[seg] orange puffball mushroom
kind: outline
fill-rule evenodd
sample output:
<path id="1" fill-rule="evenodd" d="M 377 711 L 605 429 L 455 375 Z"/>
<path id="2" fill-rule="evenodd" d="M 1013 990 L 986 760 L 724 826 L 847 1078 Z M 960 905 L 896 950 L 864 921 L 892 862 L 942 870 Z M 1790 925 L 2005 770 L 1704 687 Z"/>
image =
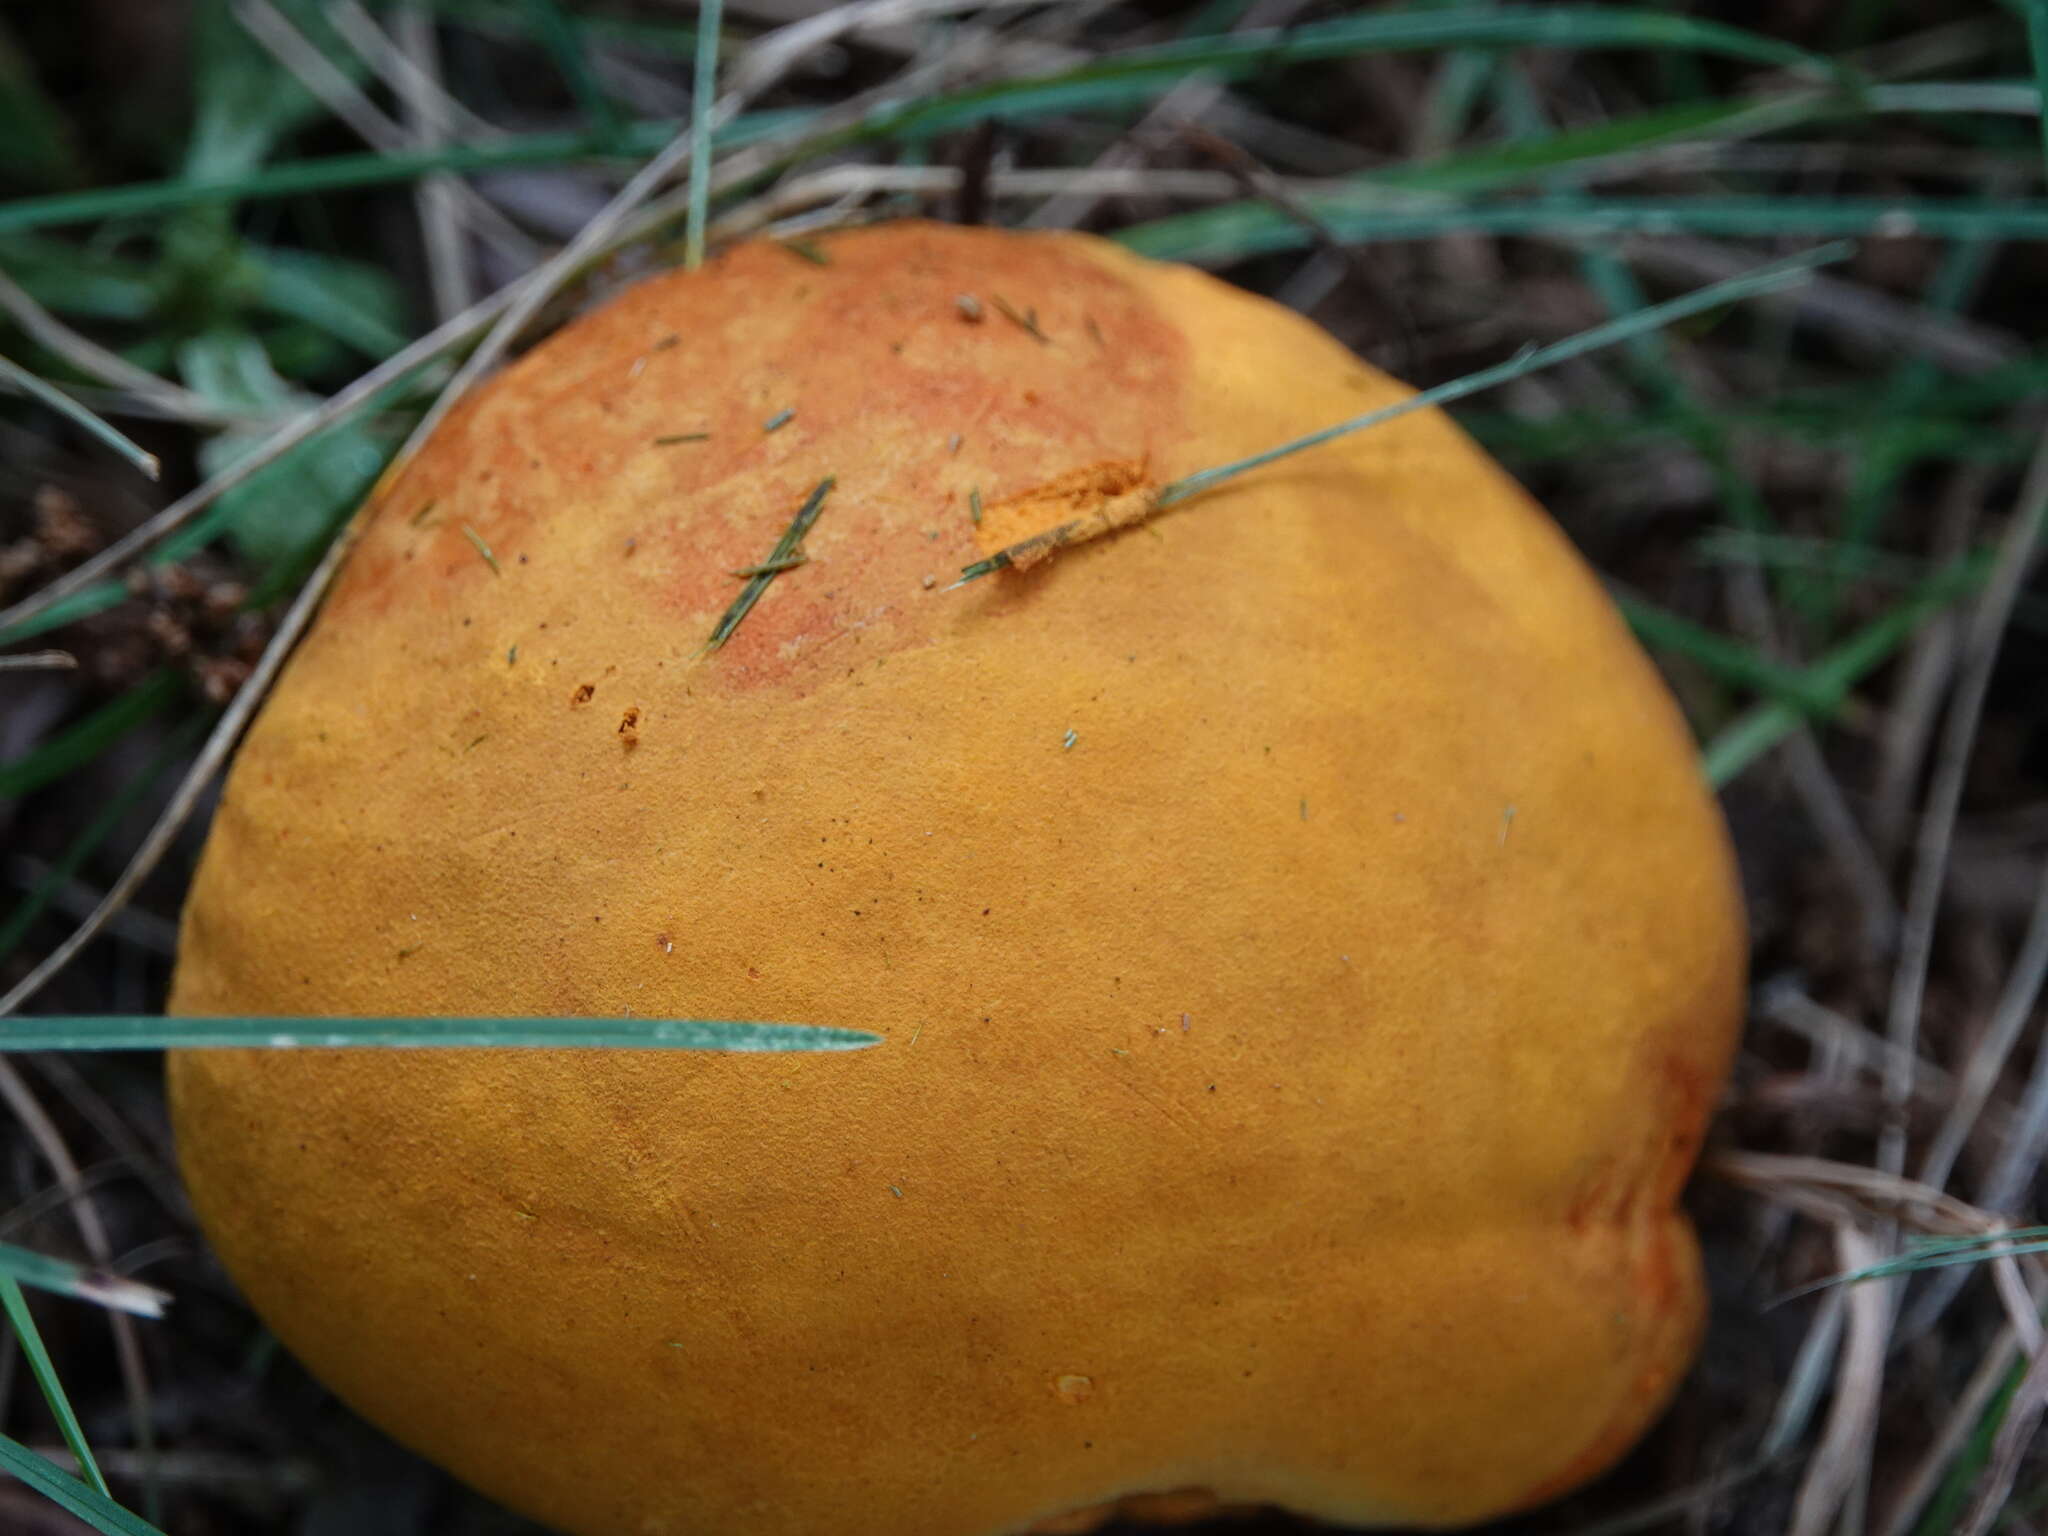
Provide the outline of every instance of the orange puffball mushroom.
<path id="1" fill-rule="evenodd" d="M 364 1415 L 498 1499 L 579 1536 L 979 1536 L 1258 1503 L 1348 1524 L 1461 1525 L 1547 1499 L 1610 1465 L 1659 1411 L 1694 1350 L 1702 1303 L 1696 1245 L 1675 1203 L 1732 1051 L 1745 949 L 1728 845 L 1673 703 L 1565 539 L 1506 475 L 1435 411 L 1280 461 L 1034 566 L 947 591 L 958 570 L 1025 536 L 1403 395 L 1308 322 L 1205 276 L 1088 239 L 902 224 L 830 238 L 821 267 L 765 242 L 637 285 L 498 374 L 378 490 L 326 609 L 240 752 L 187 909 L 174 1007 L 184 1013 L 635 1015 L 789 1020 L 873 1029 L 886 1043 L 845 1056 L 523 1051 L 183 1053 L 170 1064 L 175 1115 L 191 1192 L 226 1264 L 285 1343 Z"/>

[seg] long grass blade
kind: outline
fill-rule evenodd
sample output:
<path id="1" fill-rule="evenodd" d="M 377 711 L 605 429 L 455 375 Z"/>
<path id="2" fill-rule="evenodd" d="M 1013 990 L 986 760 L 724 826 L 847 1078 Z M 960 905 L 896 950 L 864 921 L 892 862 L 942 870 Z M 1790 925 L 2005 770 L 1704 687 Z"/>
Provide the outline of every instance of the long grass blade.
<path id="1" fill-rule="evenodd" d="M 124 434 L 58 388 L 4 356 L 0 356 L 0 377 L 9 380 L 24 393 L 62 415 L 114 452 L 139 472 L 153 481 L 160 478 L 161 466 L 156 456 L 143 449 Z"/>
<path id="2" fill-rule="evenodd" d="M 530 1017 L 405 1018 L 245 1017 L 94 1016 L 38 1016 L 0 1020 L 0 1052 L 47 1050 L 140 1050 L 210 1048 L 442 1048 L 467 1047 L 678 1049 L 736 1052 L 841 1051 L 879 1044 L 881 1037 L 865 1031 L 825 1026 L 689 1019 Z"/>
<path id="3" fill-rule="evenodd" d="M 954 92 L 893 106 L 832 141 L 853 142 L 908 135 L 925 136 L 991 116 L 1022 118 L 1126 103 L 1156 96 L 1194 71 L 1238 78 L 1290 64 L 1367 54 L 1435 48 L 1632 48 L 1697 51 L 1790 70 L 1812 79 L 1829 79 L 1832 66 L 1820 56 L 1741 29 L 1679 15 L 1615 7 L 1529 7 L 1483 11 L 1395 12 L 1195 39 L 1114 54 L 1081 67 Z M 674 122 L 644 121 L 628 124 L 609 140 L 601 133 L 528 135 L 487 144 L 443 146 L 430 150 L 326 157 L 209 180 L 188 178 L 18 200 L 0 209 L 0 233 L 162 211 L 211 202 L 238 202 L 417 180 L 431 175 L 651 155 L 675 137 Z M 735 148 L 796 126 L 810 113 L 765 111 L 736 120 L 714 133 L 719 148 Z"/>
<path id="4" fill-rule="evenodd" d="M 1907 200 L 1861 197 L 1686 197 L 1658 198 L 1557 196 L 1509 202 L 1477 203 L 1446 197 L 1425 198 L 1394 186 L 1372 184 L 1368 190 L 1306 197 L 1301 202 L 1342 243 L 1353 244 L 1424 240 L 1459 234 L 1575 240 L 1608 239 L 1631 235 L 1703 235 L 1754 239 L 1918 236 L 1923 238 L 2048 239 L 2048 201 L 2020 199 Z M 1117 240 L 1143 255 L 1210 265 L 1309 246 L 1318 236 L 1264 206 L 1230 207 L 1233 217 L 1225 222 L 1221 208 L 1131 227 L 1119 232 Z"/>
<path id="5" fill-rule="evenodd" d="M 162 1531 L 10 1438 L 0 1434 L 0 1473 L 7 1473 L 104 1536 L 165 1536 Z"/>
<path id="6" fill-rule="evenodd" d="M 1965 597 L 1985 580 L 1989 572 L 1981 561 L 1960 560 L 1943 567 L 1915 589 L 1904 601 L 1807 667 L 1808 679 L 1840 695 L 1891 656 L 1911 635 L 1942 609 Z M 1702 751 L 1702 769 L 1710 784 L 1722 788 L 1794 731 L 1806 716 L 1782 702 L 1771 701 L 1751 709 L 1715 737 Z"/>
<path id="7" fill-rule="evenodd" d="M 1162 487 L 1155 504 L 1162 508 L 1294 453 L 1375 427 L 1406 414 L 1460 399 L 1578 356 L 1626 341 L 1700 313 L 1782 288 L 1819 267 L 1841 261 L 1851 253 L 1847 245 L 1833 244 L 1762 266 L 1750 272 L 1590 328 L 1558 342 L 1527 349 L 1505 363 L 1471 373 L 1387 407 L 1374 410 L 1237 461 L 1197 472 Z"/>
<path id="8" fill-rule="evenodd" d="M 66 1444 L 78 1462 L 87 1482 L 102 1496 L 112 1497 L 28 1306 L 20 1284 L 11 1275 L 0 1273 L 0 1307 L 5 1313 Z"/>
<path id="9" fill-rule="evenodd" d="M 685 265 L 690 271 L 700 267 L 704 258 L 710 187 L 715 96 L 720 27 L 722 19 L 723 0 L 701 0 L 691 107 L 694 127 L 690 164 L 689 201 L 686 220 Z"/>

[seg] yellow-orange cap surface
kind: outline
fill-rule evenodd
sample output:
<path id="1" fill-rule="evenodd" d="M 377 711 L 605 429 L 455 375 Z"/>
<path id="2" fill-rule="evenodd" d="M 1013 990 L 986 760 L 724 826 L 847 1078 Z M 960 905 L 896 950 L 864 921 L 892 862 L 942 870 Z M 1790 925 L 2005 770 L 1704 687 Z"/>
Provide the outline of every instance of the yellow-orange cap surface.
<path id="1" fill-rule="evenodd" d="M 1729 853 L 1681 719 L 1559 530 L 1440 414 L 1428 413 L 1275 464 L 1037 567 L 945 591 L 955 573 L 1056 503 L 1046 484 L 1163 482 L 1399 398 L 1402 391 L 1303 320 L 1191 270 L 1142 262 L 1095 240 L 902 224 L 827 240 L 823 267 L 766 243 L 639 284 L 505 369 L 379 490 L 337 589 L 238 757 L 187 910 L 174 1005 L 182 1013 L 638 1015 L 783 1020 L 870 1028 L 887 1043 L 854 1054 L 198 1052 L 171 1061 L 176 1126 L 192 1194 L 231 1271 L 286 1344 L 361 1412 L 497 1498 L 580 1536 L 997 1536 L 1140 1494 L 1206 1490 L 1134 1508 L 1265 1501 L 1338 1522 L 1456 1525 L 1542 1500 L 1611 1463 L 1652 1419 L 1690 1358 L 1701 1312 L 1697 1253 L 1675 1202 L 1733 1047 L 1744 946 Z M 824 477 L 837 477 L 804 548 L 720 651 L 698 654 L 742 583 Z"/>

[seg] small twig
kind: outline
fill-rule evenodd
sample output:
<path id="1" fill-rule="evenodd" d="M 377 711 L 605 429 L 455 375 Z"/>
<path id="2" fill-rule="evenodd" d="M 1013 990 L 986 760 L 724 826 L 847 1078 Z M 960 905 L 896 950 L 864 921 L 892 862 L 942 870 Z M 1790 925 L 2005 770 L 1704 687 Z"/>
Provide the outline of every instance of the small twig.
<path id="1" fill-rule="evenodd" d="M 994 165 L 997 119 L 990 117 L 982 120 L 970 133 L 959 157 L 957 190 L 953 221 L 966 226 L 978 226 L 988 222 L 989 204 L 989 184 Z"/>
<path id="2" fill-rule="evenodd" d="M 17 670 L 74 670 L 80 665 L 75 655 L 65 651 L 52 649 L 34 652 L 0 655 L 0 671 Z"/>

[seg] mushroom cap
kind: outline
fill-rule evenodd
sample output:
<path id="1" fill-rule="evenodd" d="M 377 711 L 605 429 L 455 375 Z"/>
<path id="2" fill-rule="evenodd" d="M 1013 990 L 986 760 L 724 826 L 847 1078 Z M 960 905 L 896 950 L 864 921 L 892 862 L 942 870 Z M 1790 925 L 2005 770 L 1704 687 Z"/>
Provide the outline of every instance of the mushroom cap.
<path id="1" fill-rule="evenodd" d="M 287 1346 L 369 1419 L 503 1502 L 572 1533 L 959 1536 L 1085 1526 L 1089 1510 L 1267 1502 L 1346 1524 L 1460 1525 L 1543 1500 L 1602 1470 L 1642 1432 L 1687 1366 L 1701 1318 L 1699 1258 L 1676 1200 L 1732 1052 L 1745 948 L 1728 844 L 1674 704 L 1558 528 L 1446 418 L 1431 411 L 1280 461 L 1036 567 L 946 591 L 958 568 L 1056 512 L 1242 456 L 1405 394 L 1303 319 L 1186 268 L 1144 262 L 1096 239 L 906 224 L 830 238 L 822 267 L 765 242 L 629 287 L 479 388 L 375 494 L 334 594 L 239 754 L 187 908 L 173 1007 L 181 1013 L 518 1014 L 772 1019 L 873 1029 L 886 1043 L 848 1055 L 518 1051 L 182 1052 L 169 1065 L 180 1152 L 195 1202 L 229 1269 Z M 719 651 L 699 653 L 742 584 L 826 475 L 837 479 L 803 547 Z"/>

